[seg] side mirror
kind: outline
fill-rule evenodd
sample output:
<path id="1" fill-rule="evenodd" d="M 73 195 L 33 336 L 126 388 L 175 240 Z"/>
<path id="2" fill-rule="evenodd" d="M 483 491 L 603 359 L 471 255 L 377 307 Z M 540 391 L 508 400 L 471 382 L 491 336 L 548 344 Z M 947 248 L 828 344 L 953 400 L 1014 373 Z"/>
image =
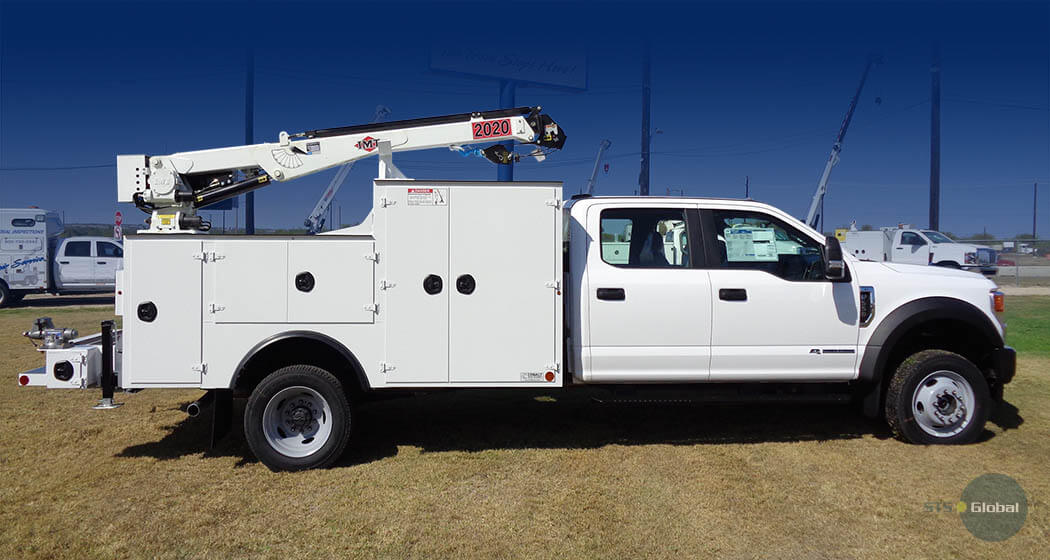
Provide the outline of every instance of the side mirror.
<path id="1" fill-rule="evenodd" d="M 833 236 L 826 236 L 826 241 L 824 249 L 824 274 L 826 279 L 833 281 L 843 281 L 846 277 L 846 268 L 844 263 L 842 249 L 839 240 Z"/>

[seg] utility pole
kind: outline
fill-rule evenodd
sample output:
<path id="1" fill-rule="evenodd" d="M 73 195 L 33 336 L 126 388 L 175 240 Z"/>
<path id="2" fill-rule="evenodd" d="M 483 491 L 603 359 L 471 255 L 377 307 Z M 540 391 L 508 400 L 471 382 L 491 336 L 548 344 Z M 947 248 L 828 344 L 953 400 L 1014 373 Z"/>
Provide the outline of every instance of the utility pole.
<path id="1" fill-rule="evenodd" d="M 253 128 L 254 108 L 254 54 L 253 49 L 249 47 L 247 51 L 246 62 L 245 107 L 245 144 L 250 145 L 254 143 L 254 132 Z M 245 233 L 252 236 L 255 232 L 255 217 L 254 192 L 245 193 L 245 216 L 246 220 Z"/>
<path id="2" fill-rule="evenodd" d="M 1036 181 L 1033 185 L 1033 213 L 1032 232 L 1032 236 L 1033 240 L 1037 238 L 1037 190 L 1038 184 Z"/>
<path id="3" fill-rule="evenodd" d="M 641 159 L 639 179 L 639 191 L 641 196 L 649 196 L 651 131 L 650 112 L 651 101 L 650 88 L 650 45 L 647 39 L 643 42 L 642 79 L 642 124 L 641 147 Z"/>
<path id="4" fill-rule="evenodd" d="M 750 198 L 749 191 L 749 176 L 745 176 L 745 199 L 749 199 Z"/>
<path id="5" fill-rule="evenodd" d="M 939 231 L 940 168 L 940 121 L 941 79 L 940 56 L 938 48 L 935 44 L 931 69 L 931 111 L 930 154 L 930 193 L 929 216 L 929 226 L 931 230 Z"/>

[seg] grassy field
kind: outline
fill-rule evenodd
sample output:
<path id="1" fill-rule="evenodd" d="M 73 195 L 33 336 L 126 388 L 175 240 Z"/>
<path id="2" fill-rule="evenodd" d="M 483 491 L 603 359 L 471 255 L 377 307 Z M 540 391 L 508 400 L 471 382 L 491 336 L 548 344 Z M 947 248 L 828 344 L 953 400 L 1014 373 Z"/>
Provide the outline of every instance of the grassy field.
<path id="1" fill-rule="evenodd" d="M 239 433 L 208 451 L 205 418 L 188 419 L 180 409 L 202 392 L 152 390 L 118 397 L 126 406 L 113 411 L 93 411 L 98 393 L 16 388 L 14 373 L 39 365 L 40 357 L 20 335 L 37 315 L 50 314 L 57 324 L 93 333 L 112 308 L 99 305 L 0 310 L 0 558 L 410 557 L 543 558 L 723 557 L 832 558 L 1047 558 L 1050 527 L 1050 411 L 1050 297 L 1008 298 L 1009 339 L 1020 351 L 1020 371 L 982 442 L 962 447 L 918 447 L 894 441 L 882 425 L 863 420 L 846 406 L 717 407 L 685 404 L 598 404 L 583 390 L 539 395 L 509 391 L 463 392 L 371 403 L 361 408 L 354 449 L 332 470 L 277 475 L 251 459 Z M 999 544 L 980 541 L 966 531 L 957 514 L 925 512 L 926 501 L 957 501 L 970 479 L 992 471 L 1016 477 L 1029 495 L 1029 519 L 1019 534 Z"/>

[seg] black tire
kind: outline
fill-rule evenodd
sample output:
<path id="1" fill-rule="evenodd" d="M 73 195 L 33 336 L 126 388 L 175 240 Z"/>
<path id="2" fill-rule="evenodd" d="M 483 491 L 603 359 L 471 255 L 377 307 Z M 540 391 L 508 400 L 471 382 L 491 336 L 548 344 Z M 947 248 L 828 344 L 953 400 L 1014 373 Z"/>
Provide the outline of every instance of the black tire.
<path id="1" fill-rule="evenodd" d="M 8 296 L 9 300 L 7 302 L 8 305 L 15 305 L 21 302 L 27 294 L 23 292 L 10 292 Z"/>
<path id="2" fill-rule="evenodd" d="M 318 367 L 307 365 L 292 365 L 280 369 L 267 376 L 252 392 L 248 400 L 244 415 L 244 426 L 245 438 L 254 455 L 272 471 L 296 471 L 330 466 L 343 454 L 349 441 L 352 423 L 352 410 L 342 383 L 330 373 Z M 293 407 L 291 413 L 287 407 L 292 407 L 283 396 L 275 401 L 270 416 L 267 416 L 267 406 L 282 390 L 294 391 L 293 388 L 311 390 L 322 398 L 330 408 L 331 418 L 325 418 L 323 413 L 317 415 L 319 424 L 327 424 L 331 430 L 323 444 L 306 456 L 291 456 L 283 452 L 272 444 L 273 429 L 268 437 L 264 422 L 275 414 L 281 418 L 290 417 L 293 412 L 306 409 Z M 292 439 L 297 439 L 295 430 L 290 430 Z M 311 441 L 313 437 L 306 437 L 303 442 Z M 305 430 L 302 434 L 309 434 L 311 430 Z"/>
<path id="3" fill-rule="evenodd" d="M 8 288 L 4 282 L 0 281 L 0 308 L 6 307 L 14 303 L 12 299 L 11 294 Z"/>
<path id="4" fill-rule="evenodd" d="M 978 368 L 963 356 L 944 350 L 923 350 L 904 360 L 894 373 L 887 391 L 885 405 L 885 414 L 887 422 L 896 437 L 904 441 L 917 444 L 964 444 L 973 442 L 982 432 L 991 410 L 992 404 L 988 383 Z M 930 414 L 925 414 L 925 421 L 915 418 L 916 410 L 922 415 L 926 408 L 921 401 L 917 403 L 917 390 L 922 382 L 927 388 L 949 386 L 944 384 L 938 384 L 937 377 L 943 380 L 948 377 L 940 371 L 955 375 L 954 382 L 968 385 L 973 398 L 958 399 L 946 394 L 943 401 L 945 409 L 937 408 L 938 412 L 944 412 L 950 418 L 958 412 L 973 409 L 966 421 L 966 411 L 957 423 L 948 423 L 941 432 L 936 426 L 929 425 Z"/>

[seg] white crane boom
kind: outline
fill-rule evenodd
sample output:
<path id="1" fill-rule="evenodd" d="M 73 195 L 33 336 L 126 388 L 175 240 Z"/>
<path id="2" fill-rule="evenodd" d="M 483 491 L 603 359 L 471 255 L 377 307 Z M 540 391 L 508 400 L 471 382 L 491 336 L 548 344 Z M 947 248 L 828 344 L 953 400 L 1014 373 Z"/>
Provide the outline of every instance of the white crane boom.
<path id="1" fill-rule="evenodd" d="M 600 166 L 605 152 L 611 146 L 611 142 L 607 139 L 603 139 L 600 144 L 592 172 L 586 186 L 584 193 L 588 195 L 592 195 L 595 187 Z"/>
<path id="2" fill-rule="evenodd" d="M 277 142 L 184 152 L 161 156 L 117 155 L 118 201 L 131 203 L 152 214 L 150 232 L 187 232 L 206 231 L 210 226 L 196 214 L 197 208 L 231 198 L 277 181 L 288 181 L 375 155 L 379 156 L 379 177 L 404 177 L 392 162 L 391 153 L 439 148 L 459 149 L 468 144 L 494 143 L 482 151 L 486 159 L 498 164 L 509 164 L 518 157 L 499 142 L 514 141 L 549 149 L 560 149 L 565 143 L 565 134 L 557 124 L 537 107 L 516 108 L 311 131 L 291 135 L 282 131 Z"/>
<path id="3" fill-rule="evenodd" d="M 309 234 L 317 234 L 323 229 L 325 222 L 324 214 L 328 211 L 335 196 L 352 169 L 354 162 L 349 162 L 340 167 L 312 211 L 304 222 Z M 371 124 L 383 121 L 391 112 L 389 108 L 381 105 L 376 108 Z"/>
<path id="4" fill-rule="evenodd" d="M 828 183 L 832 169 L 839 162 L 839 156 L 846 133 L 851 121 L 870 70 L 874 64 L 879 61 L 879 57 L 873 55 L 869 57 L 856 92 L 852 98 L 847 112 L 842 123 L 820 179 L 805 220 L 806 224 L 819 231 L 818 226 L 822 222 L 823 212 L 823 200 L 826 194 Z"/>

